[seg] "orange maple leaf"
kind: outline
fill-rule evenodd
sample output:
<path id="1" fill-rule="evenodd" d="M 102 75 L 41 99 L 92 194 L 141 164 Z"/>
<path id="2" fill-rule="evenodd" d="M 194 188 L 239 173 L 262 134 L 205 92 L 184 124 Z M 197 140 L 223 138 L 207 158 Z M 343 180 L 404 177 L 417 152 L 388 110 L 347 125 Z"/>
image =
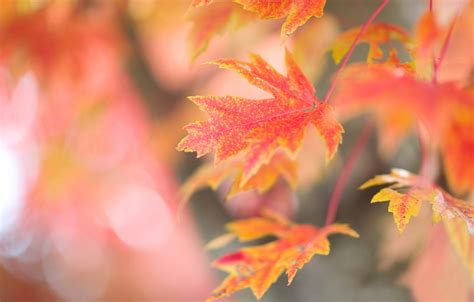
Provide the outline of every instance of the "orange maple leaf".
<path id="1" fill-rule="evenodd" d="M 367 63 L 372 63 L 375 61 L 379 61 L 383 59 L 383 51 L 381 47 L 382 44 L 387 44 L 394 40 L 400 41 L 407 49 L 411 49 L 411 40 L 410 35 L 407 31 L 400 27 L 392 24 L 380 22 L 382 23 L 378 23 L 372 24 L 361 37 L 357 43 L 367 43 L 369 46 L 369 50 L 367 58 Z M 335 63 L 338 64 L 349 50 L 353 42 L 360 31 L 360 27 L 356 27 L 348 30 L 337 37 L 334 41 L 330 50 L 332 51 L 332 56 Z M 390 46 L 390 50 L 394 51 L 394 47 Z"/>
<path id="2" fill-rule="evenodd" d="M 474 91 L 457 87 L 451 83 L 441 83 L 435 84 L 417 79 L 410 74 L 401 69 L 396 69 L 375 65 L 370 66 L 354 65 L 346 70 L 334 100 L 334 104 L 342 116 L 349 117 L 365 112 L 369 112 L 375 115 L 379 126 L 380 146 L 384 154 L 392 154 L 403 138 L 409 134 L 411 130 L 420 124 L 426 128 L 434 145 L 438 145 L 442 154 L 444 167 L 446 171 L 449 185 L 458 192 L 463 192 L 474 188 L 474 161 L 472 161 L 472 152 L 474 145 Z"/>
<path id="3" fill-rule="evenodd" d="M 360 236 L 346 224 L 335 224 L 319 228 L 305 224 L 295 224 L 282 217 L 270 212 L 264 212 L 264 216 L 240 220 L 232 222 L 227 225 L 228 231 L 241 241 L 253 240 L 268 236 L 276 236 L 277 240 L 262 245 L 242 248 L 238 251 L 224 256 L 216 260 L 212 265 L 230 274 L 213 292 L 213 296 L 207 300 L 212 301 L 229 296 L 238 291 L 249 287 L 259 300 L 274 282 L 286 271 L 289 286 L 293 280 L 297 271 L 303 267 L 315 254 L 328 255 L 330 251 L 330 244 L 327 237 L 332 234 L 343 234 L 354 237 Z M 220 238 L 223 242 L 227 243 L 230 236 Z"/>
<path id="4" fill-rule="evenodd" d="M 457 199 L 453 197 L 436 185 L 429 183 L 420 177 L 402 169 L 392 169 L 391 174 L 381 175 L 376 176 L 363 184 L 359 189 L 364 189 L 369 187 L 390 184 L 390 186 L 381 190 L 372 198 L 371 203 L 389 201 L 389 212 L 393 213 L 394 220 L 400 233 L 403 232 L 411 217 L 417 216 L 421 208 L 422 202 L 431 202 L 433 213 L 433 221 L 448 220 L 454 218 L 460 219 L 465 222 L 468 230 L 471 234 L 474 234 L 474 204 Z"/>
<path id="5" fill-rule="evenodd" d="M 285 151 L 291 158 L 295 157 L 299 149 L 308 124 L 313 124 L 325 142 L 327 151 L 327 159 L 332 159 L 342 139 L 343 128 L 335 118 L 331 106 L 324 103 L 319 103 L 315 95 L 315 89 L 301 71 L 293 59 L 291 54 L 287 51 L 286 55 L 287 77 L 283 76 L 274 69 L 258 55 L 251 55 L 251 63 L 234 60 L 219 60 L 213 63 L 223 68 L 236 71 L 244 77 L 252 84 L 272 94 L 274 98 L 258 100 L 247 99 L 230 96 L 221 97 L 211 96 L 198 96 L 189 98 L 211 116 L 209 120 L 190 124 L 185 127 L 189 134 L 178 145 L 178 150 L 192 152 L 196 152 L 199 157 L 215 150 L 215 165 L 241 153 L 244 164 L 242 172 L 242 183 L 246 182 L 265 164 L 269 163 L 274 154 L 279 150 Z"/>
<path id="6" fill-rule="evenodd" d="M 434 55 L 440 51 L 441 45 L 447 36 L 448 29 L 440 26 L 432 12 L 427 10 L 420 18 L 415 27 L 413 34 L 411 34 L 399 26 L 387 23 L 379 23 L 371 25 L 357 43 L 365 43 L 369 44 L 369 52 L 367 58 L 367 63 L 383 63 L 393 67 L 401 67 L 405 69 L 409 72 L 415 74 L 421 79 L 427 79 L 431 78 L 433 71 L 433 61 Z M 352 42 L 356 37 L 360 31 L 360 27 L 356 27 L 343 33 L 335 40 L 331 49 L 334 61 L 338 64 L 350 48 Z M 396 49 L 391 43 L 391 41 L 400 41 L 410 56 L 406 62 L 401 63 Z M 384 61 L 384 54 L 381 44 L 386 44 L 388 49 L 388 56 Z"/>

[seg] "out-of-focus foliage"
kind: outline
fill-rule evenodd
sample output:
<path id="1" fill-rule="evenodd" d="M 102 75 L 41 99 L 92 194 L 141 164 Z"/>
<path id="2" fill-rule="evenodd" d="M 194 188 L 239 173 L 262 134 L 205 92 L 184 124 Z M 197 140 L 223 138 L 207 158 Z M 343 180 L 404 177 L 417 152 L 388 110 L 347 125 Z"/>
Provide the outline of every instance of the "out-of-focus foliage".
<path id="1" fill-rule="evenodd" d="M 371 25 L 360 39 L 358 43 L 363 42 L 369 44 L 369 50 L 366 62 L 371 63 L 378 60 L 382 60 L 384 56 L 384 52 L 380 45 L 396 40 L 408 45 L 410 41 L 410 36 L 404 29 L 392 24 L 384 23 L 378 23 Z M 349 50 L 353 41 L 359 32 L 361 28 L 353 28 L 339 35 L 335 40 L 331 48 L 332 52 L 332 56 L 336 64 L 339 64 L 342 59 Z"/>
<path id="2" fill-rule="evenodd" d="M 205 297 L 210 287 L 210 278 L 203 254 L 195 240 L 192 226 L 188 221 L 177 224 L 175 214 L 179 201 L 175 181 L 169 169 L 154 151 L 152 119 L 126 65 L 132 53 L 128 35 L 124 30 L 123 19 L 128 15 L 126 1 L 103 2 L 75 1 L 8 1 L 2 4 L 0 23 L 0 61 L 1 69 L 0 102 L 1 113 L 0 152 L 2 192 L 0 211 L 2 218 L 0 233 L 2 263 L 9 275 L 7 288 L 2 288 L 2 299 L 19 301 L 50 300 L 99 300 L 129 294 L 157 299 Z M 174 281 L 160 278 L 159 273 L 180 267 L 179 277 L 200 280 L 185 291 L 173 287 Z M 123 291 L 120 284 L 142 279 L 145 274 L 156 284 L 137 284 Z M 171 250 L 187 251 L 179 256 Z M 115 271 L 116 266 L 132 268 Z M 147 256 L 153 250 L 153 257 Z"/>
<path id="3" fill-rule="evenodd" d="M 375 115 L 379 126 L 379 136 L 381 144 L 381 149 L 389 154 L 393 153 L 404 137 L 414 129 L 420 126 L 426 128 L 429 134 L 430 142 L 437 145 L 443 156 L 443 161 L 450 186 L 458 192 L 465 192 L 472 189 L 474 185 L 474 162 L 470 160 L 474 143 L 474 137 L 470 128 L 474 121 L 474 95 L 471 88 L 459 88 L 451 83 L 445 83 L 434 86 L 429 82 L 421 81 L 400 69 L 392 70 L 382 66 L 370 66 L 356 65 L 348 68 L 335 100 L 336 105 L 341 115 L 350 116 L 364 112 L 370 112 Z M 403 87 L 403 89 L 391 89 L 394 87 Z"/>
<path id="4" fill-rule="evenodd" d="M 0 7 L 0 301 L 16 301 L 205 300 L 217 286 L 214 298 L 236 292 L 232 299 L 247 301 L 254 299 L 245 286 L 268 301 L 398 300 L 467 300 L 472 288 L 473 265 L 472 211 L 473 162 L 472 155 L 474 3 L 468 0 L 433 0 L 433 12 L 427 12 L 428 1 L 391 0 L 358 43 L 329 103 L 319 103 L 334 78 L 336 66 L 347 53 L 362 25 L 383 0 L 282 1 L 206 0 L 4 0 Z M 336 219 L 351 225 L 362 236 L 357 240 L 340 236 L 331 239 L 331 255 L 309 262 L 311 256 L 329 254 L 329 233 L 357 234 L 340 222 L 322 227 L 333 187 L 352 153 L 362 121 L 373 116 L 377 120 L 378 139 L 371 139 L 347 179 Z M 420 163 L 419 175 L 399 176 L 393 184 L 393 175 L 375 177 L 394 194 L 389 205 L 404 231 L 401 235 L 382 207 L 369 205 L 371 191 L 357 191 L 357 185 L 395 165 L 414 172 Z M 205 151 L 227 159 L 215 166 L 211 155 L 198 160 L 174 148 L 185 135 L 182 126 L 191 122 L 201 127 L 201 143 L 211 141 Z M 226 256 L 205 250 L 203 243 L 221 232 L 226 222 L 230 232 L 210 243 L 209 247 L 222 247 Z M 219 288 L 208 258 L 229 275 Z M 236 95 L 240 97 L 194 97 L 204 111 L 185 99 L 190 95 Z M 220 72 L 212 66 L 197 63 L 211 60 L 238 73 Z M 406 202 L 410 200 L 417 217 L 407 224 Z M 258 240 L 251 246 L 232 246 L 230 241 L 238 236 L 241 241 Z M 286 271 L 292 286 L 276 279 Z M 415 192 L 421 192 L 427 203 L 412 200 Z M 278 213 L 255 218 L 267 207 Z M 342 128 L 338 121 L 344 122 L 344 142 L 341 146 Z M 420 145 L 413 141 L 412 133 L 420 136 Z M 178 215 L 180 204 L 191 201 Z M 432 227 L 432 218 L 444 220 Z"/>

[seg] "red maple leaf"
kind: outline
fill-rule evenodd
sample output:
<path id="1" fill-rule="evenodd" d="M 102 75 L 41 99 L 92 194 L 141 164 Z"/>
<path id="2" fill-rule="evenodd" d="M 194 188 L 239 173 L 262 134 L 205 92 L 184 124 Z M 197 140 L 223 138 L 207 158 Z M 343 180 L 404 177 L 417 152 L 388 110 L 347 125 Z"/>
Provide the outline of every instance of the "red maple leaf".
<path id="1" fill-rule="evenodd" d="M 274 69 L 258 55 L 251 55 L 250 63 L 233 60 L 220 60 L 213 62 L 223 68 L 236 71 L 254 85 L 272 94 L 274 98 L 258 100 L 246 99 L 233 96 L 218 97 L 214 96 L 198 96 L 189 98 L 211 116 L 209 120 L 189 124 L 185 128 L 189 133 L 178 145 L 178 150 L 192 152 L 197 152 L 198 158 L 214 150 L 216 165 L 243 152 L 242 158 L 245 163 L 242 172 L 242 182 L 244 183 L 258 171 L 263 165 L 268 163 L 278 149 L 282 149 L 293 159 L 299 149 L 307 126 L 312 123 L 325 142 L 327 150 L 327 159 L 331 159 L 337 150 L 338 145 L 342 139 L 343 128 L 335 118 L 331 106 L 325 103 L 319 103 L 315 95 L 315 89 L 301 71 L 293 59 L 291 54 L 287 51 L 286 56 L 287 76 L 283 76 Z"/>

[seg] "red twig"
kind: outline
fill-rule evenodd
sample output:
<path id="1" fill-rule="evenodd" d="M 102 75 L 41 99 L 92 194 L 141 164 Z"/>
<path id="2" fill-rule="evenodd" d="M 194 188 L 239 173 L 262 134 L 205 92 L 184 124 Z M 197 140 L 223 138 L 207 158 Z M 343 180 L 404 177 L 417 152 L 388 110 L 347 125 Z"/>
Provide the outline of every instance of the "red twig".
<path id="1" fill-rule="evenodd" d="M 429 11 L 432 12 L 433 10 L 433 0 L 430 0 L 429 3 Z"/>
<path id="2" fill-rule="evenodd" d="M 423 136 L 423 129 L 421 124 L 418 124 L 418 140 L 420 148 L 421 160 L 421 162 L 418 174 L 424 177 L 426 176 L 428 164 L 427 151 L 427 144 L 425 139 Z"/>
<path id="3" fill-rule="evenodd" d="M 377 16 L 388 3 L 391 0 L 384 0 L 372 14 L 362 27 L 354 40 L 349 50 L 344 57 L 328 90 L 322 102 L 328 102 L 335 88 L 338 79 L 341 73 L 348 61 L 357 44 L 360 39 L 365 33 L 370 25 Z"/>
<path id="4" fill-rule="evenodd" d="M 337 181 L 330 199 L 327 212 L 325 225 L 329 225 L 334 222 L 341 195 L 348 179 L 354 167 L 356 162 L 360 155 L 374 129 L 374 122 L 371 120 L 366 123 L 366 124 L 363 130 L 359 136 L 345 164 Z"/>

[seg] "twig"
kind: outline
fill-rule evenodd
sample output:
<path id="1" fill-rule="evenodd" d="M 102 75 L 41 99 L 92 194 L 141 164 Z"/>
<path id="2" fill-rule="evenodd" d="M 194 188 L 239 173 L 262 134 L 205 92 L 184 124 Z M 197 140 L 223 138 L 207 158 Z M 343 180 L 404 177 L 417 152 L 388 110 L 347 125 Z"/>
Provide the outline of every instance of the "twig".
<path id="1" fill-rule="evenodd" d="M 334 222 L 338 206 L 340 201 L 341 195 L 349 177 L 361 153 L 374 129 L 374 120 L 369 120 L 366 124 L 363 130 L 357 139 L 345 164 L 337 181 L 330 199 L 327 212 L 326 220 L 325 224 L 328 225 Z"/>
<path id="2" fill-rule="evenodd" d="M 418 139 L 420 150 L 421 161 L 420 166 L 418 173 L 421 177 L 426 178 L 428 171 L 428 157 L 427 148 L 428 150 L 427 142 L 424 136 L 424 130 L 421 123 L 418 123 Z"/>
<path id="3" fill-rule="evenodd" d="M 328 90 L 323 100 L 323 103 L 328 102 L 335 88 L 338 79 L 341 73 L 348 61 L 361 37 L 364 35 L 370 25 L 377 16 L 388 3 L 391 0 L 384 0 L 372 14 L 362 27 L 354 40 L 349 50 L 344 57 Z"/>

